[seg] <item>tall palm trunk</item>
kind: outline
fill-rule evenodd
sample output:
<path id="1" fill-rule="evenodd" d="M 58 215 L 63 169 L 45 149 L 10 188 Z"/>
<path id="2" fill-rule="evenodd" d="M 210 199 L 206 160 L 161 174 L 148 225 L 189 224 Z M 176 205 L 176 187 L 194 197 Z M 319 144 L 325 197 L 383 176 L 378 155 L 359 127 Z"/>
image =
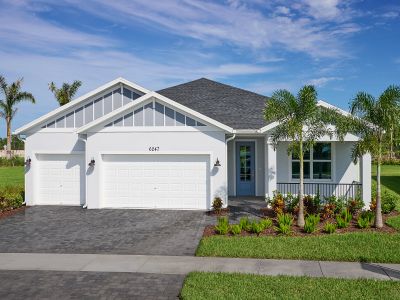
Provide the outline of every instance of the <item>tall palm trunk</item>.
<path id="1" fill-rule="evenodd" d="M 394 159 L 394 158 L 395 154 L 394 156 L 393 145 L 393 127 L 390 131 L 390 159 Z"/>
<path id="2" fill-rule="evenodd" d="M 299 194 L 298 192 L 299 200 L 299 209 L 298 214 L 297 225 L 300 227 L 304 227 L 304 204 L 303 200 L 304 188 L 304 171 L 303 162 L 304 158 L 303 153 L 303 141 L 301 136 L 300 141 L 299 151 L 300 169 L 300 175 Z"/>
<path id="3" fill-rule="evenodd" d="M 7 137 L 7 147 L 6 149 L 8 159 L 9 157 L 10 159 L 12 155 L 11 150 L 11 119 L 10 117 L 6 117 Z"/>
<path id="4" fill-rule="evenodd" d="M 379 142 L 378 154 L 377 161 L 377 179 L 376 198 L 376 204 L 375 223 L 375 227 L 378 228 L 382 228 L 383 226 L 382 216 L 381 207 L 381 157 L 381 142 Z"/>

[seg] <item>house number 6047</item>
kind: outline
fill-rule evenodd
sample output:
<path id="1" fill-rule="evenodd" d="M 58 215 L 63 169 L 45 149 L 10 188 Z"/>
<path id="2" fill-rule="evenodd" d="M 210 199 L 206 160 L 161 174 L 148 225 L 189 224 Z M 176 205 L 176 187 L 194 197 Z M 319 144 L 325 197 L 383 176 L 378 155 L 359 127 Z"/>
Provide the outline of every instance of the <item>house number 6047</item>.
<path id="1" fill-rule="evenodd" d="M 159 151 L 159 147 L 157 146 L 151 146 L 150 148 L 149 146 L 149 151 Z"/>

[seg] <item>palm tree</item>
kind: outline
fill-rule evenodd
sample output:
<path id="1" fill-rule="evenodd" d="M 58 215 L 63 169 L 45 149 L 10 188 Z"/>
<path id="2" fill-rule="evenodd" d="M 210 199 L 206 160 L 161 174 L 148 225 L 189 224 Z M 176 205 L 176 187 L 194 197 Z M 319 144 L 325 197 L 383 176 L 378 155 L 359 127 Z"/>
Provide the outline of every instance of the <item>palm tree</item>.
<path id="1" fill-rule="evenodd" d="M 381 208 L 381 179 L 380 177 L 381 171 L 382 149 L 385 142 L 384 135 L 398 129 L 400 125 L 400 86 L 389 86 L 377 99 L 365 92 L 359 92 L 351 102 L 350 105 L 352 115 L 349 130 L 357 134 L 362 138 L 354 145 L 352 156 L 355 163 L 362 154 L 369 153 L 376 159 L 377 165 L 376 210 L 375 217 L 375 227 L 379 228 L 383 227 Z"/>
<path id="2" fill-rule="evenodd" d="M 2 117 L 6 120 L 7 136 L 7 148 L 8 157 L 11 157 L 11 124 L 14 117 L 17 111 L 17 108 L 15 108 L 15 105 L 23 101 L 29 101 L 35 104 L 35 99 L 32 94 L 21 90 L 21 86 L 24 80 L 21 78 L 9 85 L 7 83 L 4 77 L 0 75 L 0 93 L 4 95 L 4 99 L 0 100 L 0 118 Z"/>
<path id="3" fill-rule="evenodd" d="M 62 88 L 57 88 L 54 82 L 49 83 L 49 90 L 52 92 L 59 103 L 60 107 L 70 102 L 82 84 L 82 82 L 78 80 L 76 80 L 71 84 L 65 83 L 60 87 Z"/>
<path id="4" fill-rule="evenodd" d="M 304 205 L 303 201 L 304 189 L 304 170 L 303 165 L 305 152 L 312 147 L 319 138 L 325 135 L 332 136 L 333 132 L 328 125 L 331 123 L 335 116 L 339 114 L 335 109 L 318 107 L 317 93 L 313 85 L 306 85 L 298 92 L 297 97 L 286 90 L 279 90 L 273 93 L 272 97 L 267 100 L 264 112 L 264 116 L 267 123 L 277 122 L 278 124 L 271 136 L 272 141 L 275 145 L 280 141 L 285 140 L 289 141 L 289 145 L 288 152 L 296 154 L 299 158 L 300 164 L 300 181 L 298 194 L 299 200 L 299 208 L 297 222 L 297 226 L 304 227 Z"/>

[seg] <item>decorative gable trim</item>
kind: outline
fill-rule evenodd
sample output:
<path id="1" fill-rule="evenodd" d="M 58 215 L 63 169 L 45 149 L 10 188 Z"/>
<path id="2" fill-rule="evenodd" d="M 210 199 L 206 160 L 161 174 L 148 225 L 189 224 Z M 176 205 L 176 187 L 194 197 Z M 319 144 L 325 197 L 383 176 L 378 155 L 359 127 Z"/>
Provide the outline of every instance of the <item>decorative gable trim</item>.
<path id="1" fill-rule="evenodd" d="M 64 112 L 68 115 L 63 117 L 67 118 L 70 113 L 75 111 L 79 105 L 91 98 L 95 98 L 94 101 L 98 100 L 96 97 L 100 96 L 105 90 L 112 89 L 117 89 L 124 85 L 142 94 L 147 94 L 152 92 L 144 88 L 121 77 L 120 77 L 103 85 L 96 89 L 74 100 L 67 104 L 62 106 L 35 120 L 15 130 L 14 134 L 21 134 L 25 133 L 39 125 L 45 123 L 47 128 L 52 128 L 54 120 L 54 127 L 58 126 L 57 125 L 57 120 L 61 127 L 61 123 L 66 125 L 67 120 L 63 121 L 60 114 Z M 79 126 L 75 126 L 75 123 L 73 127 L 81 127 Z"/>
<path id="2" fill-rule="evenodd" d="M 107 125 L 111 126 L 111 123 L 115 128 L 115 125 L 123 127 L 120 123 L 124 124 L 125 116 L 129 120 L 126 122 L 131 122 L 129 119 L 129 114 L 136 111 L 138 114 L 141 108 L 144 114 L 146 109 L 155 113 L 155 109 L 150 109 L 150 103 L 157 102 L 165 107 L 168 107 L 183 116 L 178 115 L 181 121 L 185 118 L 185 127 L 186 125 L 186 116 L 190 116 L 189 124 L 193 124 L 191 120 L 196 121 L 196 127 L 197 123 L 205 125 L 211 125 L 230 133 L 234 132 L 232 128 L 180 104 L 155 92 L 153 92 L 143 96 L 120 108 L 78 129 L 76 132 L 80 134 L 84 133 L 97 126 L 104 124 L 103 127 Z M 148 126 L 152 126 L 151 123 L 154 123 L 154 116 L 151 122 L 145 124 L 146 117 L 142 120 L 143 127 Z M 176 112 L 174 116 L 175 127 L 181 125 L 176 125 Z M 139 116 L 137 120 L 141 120 Z"/>

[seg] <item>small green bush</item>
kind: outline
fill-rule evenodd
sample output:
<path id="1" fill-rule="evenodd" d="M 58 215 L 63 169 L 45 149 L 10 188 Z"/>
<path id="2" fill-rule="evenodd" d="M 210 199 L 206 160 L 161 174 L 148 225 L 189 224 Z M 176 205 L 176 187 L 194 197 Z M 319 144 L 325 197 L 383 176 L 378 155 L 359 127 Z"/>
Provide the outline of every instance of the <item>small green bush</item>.
<path id="1" fill-rule="evenodd" d="M 3 186 L 5 187 L 0 187 L 0 211 L 12 209 L 20 207 L 23 204 L 24 200 L 24 190 L 22 187 L 18 186 Z"/>
<path id="2" fill-rule="evenodd" d="M 326 222 L 324 226 L 324 232 L 331 234 L 335 232 L 337 227 L 336 228 L 336 224 L 330 222 Z"/>
<path id="3" fill-rule="evenodd" d="M 277 217 L 278 226 L 274 229 L 280 234 L 289 235 L 291 232 L 291 227 L 293 223 L 293 216 L 290 214 L 278 214 Z"/>
<path id="4" fill-rule="evenodd" d="M 360 217 L 367 219 L 370 223 L 373 223 L 375 215 L 375 213 L 374 212 L 369 210 L 365 210 L 360 213 Z"/>
<path id="5" fill-rule="evenodd" d="M 349 226 L 349 222 L 346 221 L 343 217 L 339 216 L 336 217 L 337 227 L 340 228 L 347 228 Z"/>
<path id="6" fill-rule="evenodd" d="M 291 225 L 287 224 L 279 223 L 277 227 L 275 227 L 275 231 L 276 230 L 278 234 L 289 235 L 291 232 Z"/>
<path id="7" fill-rule="evenodd" d="M 268 218 L 264 218 L 266 219 L 261 219 L 259 222 L 259 224 L 261 224 L 263 228 L 263 230 L 270 228 L 272 225 L 272 220 Z"/>
<path id="8" fill-rule="evenodd" d="M 344 209 L 343 211 L 342 209 L 341 216 L 347 223 L 350 223 L 353 218 L 353 216 L 348 209 Z"/>
<path id="9" fill-rule="evenodd" d="M 317 230 L 317 226 L 320 220 L 320 218 L 319 214 L 310 214 L 312 215 L 308 215 L 305 219 L 304 231 L 307 233 L 312 233 L 316 231 Z"/>
<path id="10" fill-rule="evenodd" d="M 358 227 L 362 229 L 370 227 L 371 223 L 368 217 L 363 217 L 361 216 L 357 219 L 357 223 Z"/>
<path id="11" fill-rule="evenodd" d="M 278 224 L 289 225 L 290 227 L 293 223 L 293 216 L 291 214 L 285 213 L 287 214 L 278 214 L 277 216 L 277 220 Z"/>
<path id="12" fill-rule="evenodd" d="M 247 216 L 243 217 L 239 220 L 239 225 L 241 228 L 241 229 L 246 231 L 251 232 L 251 223 L 248 218 Z"/>
<path id="13" fill-rule="evenodd" d="M 235 224 L 231 226 L 231 230 L 232 234 L 237 235 L 239 235 L 241 233 L 242 229 L 240 225 L 239 224 Z"/>
<path id="14" fill-rule="evenodd" d="M 218 223 L 215 227 L 215 230 L 218 234 L 223 235 L 227 234 L 229 231 L 229 221 L 227 217 L 221 217 L 219 218 L 218 219 Z"/>
<path id="15" fill-rule="evenodd" d="M 397 204 L 395 203 L 400 201 L 399 197 L 400 198 L 397 194 L 391 193 L 385 190 L 382 194 L 381 197 L 381 205 L 382 213 L 387 214 L 391 212 L 395 209 L 396 205 Z"/>
<path id="16" fill-rule="evenodd" d="M 221 198 L 219 197 L 215 197 L 212 204 L 212 208 L 217 212 L 220 212 L 222 208 L 223 204 L 223 202 Z"/>
<path id="17" fill-rule="evenodd" d="M 24 166 L 25 161 L 24 158 L 25 157 L 14 156 L 10 158 L 0 157 L 0 167 L 7 167 L 20 166 Z"/>
<path id="18" fill-rule="evenodd" d="M 256 233 L 258 236 L 264 229 L 264 228 L 262 224 L 258 222 L 254 221 L 251 224 L 251 232 Z"/>

